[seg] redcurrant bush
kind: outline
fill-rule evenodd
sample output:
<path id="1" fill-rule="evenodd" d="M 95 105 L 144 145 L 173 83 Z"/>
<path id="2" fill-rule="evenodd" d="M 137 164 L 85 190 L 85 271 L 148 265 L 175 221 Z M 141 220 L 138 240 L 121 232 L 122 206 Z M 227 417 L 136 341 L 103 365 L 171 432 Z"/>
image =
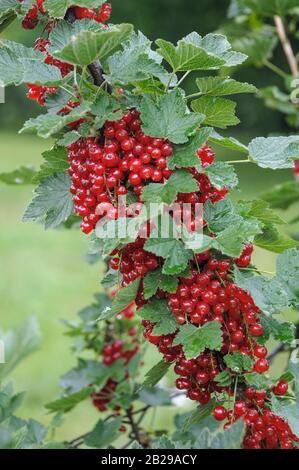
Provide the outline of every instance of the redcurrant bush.
<path id="1" fill-rule="evenodd" d="M 219 447 L 219 442 L 234 442 L 233 446 L 248 449 L 295 449 L 299 442 L 295 408 L 298 395 L 298 365 L 292 356 L 289 367 L 275 377 L 271 365 L 279 351 L 289 351 L 295 336 L 295 325 L 277 316 L 299 308 L 298 283 L 299 261 L 298 243 L 278 230 L 283 221 L 265 200 L 246 201 L 238 192 L 238 177 L 233 164 L 245 163 L 274 170 L 291 168 L 298 177 L 299 136 L 258 138 L 244 145 L 220 131 L 238 122 L 230 95 L 257 92 L 255 85 L 239 82 L 227 76 L 227 71 L 245 62 L 247 55 L 235 50 L 224 36 L 215 33 L 202 37 L 195 31 L 174 45 L 160 38 L 153 43 L 129 24 L 110 24 L 111 3 L 86 1 L 75 3 L 37 0 L 30 2 L 20 1 L 3 13 L 18 17 L 26 31 L 38 27 L 39 35 L 31 48 L 4 39 L 0 52 L 0 80 L 5 86 L 27 84 L 27 96 L 44 108 L 41 115 L 26 122 L 21 132 L 36 132 L 39 137 L 52 139 L 54 143 L 39 170 L 34 170 L 30 182 L 37 183 L 34 198 L 26 210 L 24 220 L 41 220 L 46 228 L 81 229 L 89 246 L 88 260 L 93 263 L 100 261 L 106 273 L 93 304 L 80 311 L 78 322 L 67 322 L 68 334 L 74 341 L 73 352 L 78 355 L 78 363 L 62 377 L 63 396 L 45 406 L 62 417 L 85 399 L 90 401 L 99 420 L 94 429 L 66 444 L 70 449 L 81 446 L 110 448 L 120 442 L 123 447 L 164 448 L 168 440 L 173 448 Z M 178 416 L 175 421 L 178 428 L 173 435 L 158 437 L 160 432 L 144 420 L 153 407 L 180 403 L 192 408 L 191 414 Z M 276 273 L 264 271 L 257 247 L 277 254 Z M 183 88 L 188 75 L 194 75 L 195 83 L 190 94 Z M 233 151 L 243 154 L 243 160 L 234 160 Z M 159 355 L 160 361 L 153 366 L 154 353 Z M 14 174 L 0 179 L 17 181 Z M 18 181 L 22 180 L 23 169 L 17 170 Z M 192 427 L 196 423 L 196 436 Z"/>

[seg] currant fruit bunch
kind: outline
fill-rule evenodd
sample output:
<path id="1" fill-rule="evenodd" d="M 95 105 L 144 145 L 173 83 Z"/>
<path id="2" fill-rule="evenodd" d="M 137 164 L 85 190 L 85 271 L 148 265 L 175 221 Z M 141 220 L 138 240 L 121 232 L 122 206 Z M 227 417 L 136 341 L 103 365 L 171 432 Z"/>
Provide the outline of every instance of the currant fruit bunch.
<path id="1" fill-rule="evenodd" d="M 147 252 L 143 249 L 145 241 L 145 238 L 137 238 L 137 240 L 133 243 L 126 245 L 123 249 L 114 251 L 110 261 L 110 269 L 117 270 L 122 274 L 122 285 L 127 286 L 128 284 L 141 276 L 144 276 L 147 272 L 156 270 L 161 262 L 161 259 L 152 253 Z"/>
<path id="2" fill-rule="evenodd" d="M 102 5 L 98 11 L 97 10 L 81 7 L 75 7 L 74 10 L 75 14 L 78 19 L 92 19 L 98 22 L 103 24 L 107 22 L 110 18 L 112 11 L 112 7 L 110 3 L 106 2 L 102 4 Z"/>
<path id="3" fill-rule="evenodd" d="M 106 215 L 111 218 L 118 218 L 117 203 L 118 197 L 127 195 L 130 190 L 134 192 L 140 198 L 143 187 L 149 182 L 162 182 L 168 179 L 172 173 L 167 166 L 167 159 L 171 154 L 173 150 L 168 141 L 147 136 L 142 132 L 139 113 L 133 109 L 123 115 L 120 120 L 106 122 L 101 136 L 97 138 L 82 139 L 68 147 L 68 160 L 70 164 L 69 173 L 72 179 L 71 192 L 74 196 L 75 212 L 83 218 L 82 231 L 87 234 L 91 232 L 99 220 Z M 100 203 L 104 214 L 98 215 L 96 209 Z"/>
<path id="4" fill-rule="evenodd" d="M 107 326 L 108 330 L 106 335 L 105 344 L 102 349 L 102 361 L 104 365 L 112 369 L 114 364 L 121 362 L 122 366 L 125 370 L 125 376 L 124 380 L 128 380 L 130 375 L 128 367 L 131 361 L 140 350 L 138 335 L 138 329 L 132 324 L 135 314 L 135 309 L 133 303 L 118 315 L 117 320 L 120 321 L 125 320 L 124 325 L 122 322 L 122 337 L 125 339 L 115 339 L 120 336 L 118 331 L 110 331 L 111 324 Z M 111 377 L 110 377 L 99 391 L 94 392 L 91 396 L 93 404 L 99 411 L 103 412 L 107 411 L 109 404 L 114 401 L 115 403 L 115 395 L 120 382 Z M 120 407 L 113 404 L 113 408 L 117 415 L 120 413 Z M 116 293 L 117 292 L 112 292 L 112 298 Z"/>
<path id="5" fill-rule="evenodd" d="M 226 429 L 239 419 L 243 417 L 246 428 L 246 432 L 244 440 L 244 448 L 249 449 L 259 449 L 263 448 L 270 449 L 295 449 L 298 438 L 291 430 L 287 421 L 271 412 L 269 408 L 271 401 L 271 390 L 257 390 L 252 387 L 247 387 L 243 392 L 243 399 L 236 400 L 232 409 L 230 410 L 221 405 L 214 408 L 213 415 L 217 421 L 227 421 L 224 427 Z M 281 379 L 273 389 L 273 393 L 279 396 L 285 395 L 288 390 L 288 383 Z"/>

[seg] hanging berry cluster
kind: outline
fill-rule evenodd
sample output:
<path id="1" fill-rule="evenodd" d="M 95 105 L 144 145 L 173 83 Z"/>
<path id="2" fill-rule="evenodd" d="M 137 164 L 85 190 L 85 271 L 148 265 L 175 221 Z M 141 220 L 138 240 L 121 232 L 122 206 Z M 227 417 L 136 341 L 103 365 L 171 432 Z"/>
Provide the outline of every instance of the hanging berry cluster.
<path id="1" fill-rule="evenodd" d="M 221 386 L 216 379 L 219 374 L 225 371 L 234 374 L 225 363 L 224 356 L 238 352 L 252 360 L 252 372 L 262 375 L 268 371 L 267 348 L 259 344 L 258 338 L 264 334 L 259 308 L 255 304 L 249 293 L 237 286 L 232 279 L 234 265 L 244 268 L 250 265 L 253 248 L 252 244 L 244 244 L 244 250 L 238 259 L 224 257 L 218 252 L 209 251 L 196 255 L 195 260 L 189 263 L 191 273 L 189 277 L 180 278 L 176 293 L 170 294 L 158 288 L 157 299 L 166 299 L 178 325 L 190 324 L 200 328 L 210 322 L 217 322 L 221 325 L 222 339 L 221 351 L 206 350 L 197 357 L 190 360 L 185 357 L 183 344 L 174 343 L 177 333 L 157 337 L 153 333 L 155 324 L 143 319 L 144 338 L 156 346 L 166 362 L 174 364 L 174 371 L 179 377 L 176 381 L 176 385 L 179 390 L 185 390 L 188 398 L 205 406 L 220 394 L 223 400 L 230 404 L 230 398 L 234 395 L 234 402 L 231 408 L 220 405 L 215 407 L 213 414 L 216 420 L 225 420 L 225 429 L 241 418 L 245 419 L 246 431 L 244 442 L 244 448 L 294 448 L 298 439 L 291 431 L 287 422 L 271 412 L 271 394 L 282 395 L 287 394 L 288 384 L 281 380 L 273 389 L 257 390 L 242 384 L 234 394 L 234 386 Z M 139 278 L 143 278 L 148 271 L 153 271 L 163 265 L 163 259 L 144 250 L 145 238 L 138 238 L 135 242 L 113 252 L 110 263 L 110 268 L 121 271 L 124 286 Z M 178 196 L 177 202 L 205 202 L 210 199 L 214 204 L 228 193 L 225 187 L 216 194 L 207 176 L 201 174 L 204 178 L 204 185 L 201 178 L 198 179 L 199 192 Z M 203 167 L 207 167 L 214 162 L 214 155 L 210 148 L 205 146 L 197 151 Z M 142 283 L 135 301 L 138 309 L 146 305 Z M 191 169 L 192 175 L 197 176 L 197 170 Z"/>
<path id="2" fill-rule="evenodd" d="M 113 364 L 122 362 L 123 367 L 125 370 L 125 376 L 124 380 L 128 380 L 130 375 L 128 367 L 131 361 L 140 350 L 138 335 L 138 330 L 134 324 L 135 310 L 134 305 L 130 305 L 118 315 L 114 326 L 109 323 L 106 326 L 106 335 L 104 345 L 101 352 L 103 364 L 109 367 L 113 367 Z M 120 408 L 117 403 L 117 389 L 120 382 L 113 378 L 108 378 L 104 386 L 99 390 L 93 393 L 91 397 L 94 405 L 100 412 L 105 412 L 108 408 L 112 406 L 116 415 L 120 415 Z M 118 339 L 121 331 L 122 339 Z"/>
<path id="3" fill-rule="evenodd" d="M 72 179 L 71 192 L 74 196 L 75 212 L 84 219 L 81 227 L 83 232 L 87 234 L 91 232 L 101 217 L 107 216 L 113 219 L 117 218 L 117 212 L 116 205 L 118 196 L 125 196 L 129 189 L 134 190 L 139 197 L 146 182 L 162 182 L 168 179 L 172 172 L 167 167 L 167 158 L 172 152 L 172 145 L 162 139 L 155 139 L 145 135 L 141 130 L 141 122 L 139 118 L 139 113 L 135 110 L 131 110 L 123 116 L 121 120 L 113 122 L 107 122 L 104 127 L 102 136 L 98 139 L 83 139 L 70 146 L 68 158 L 70 164 L 69 173 Z M 101 204 L 102 209 L 106 209 L 103 203 L 107 203 L 107 212 L 101 216 L 96 213 L 97 206 Z"/>

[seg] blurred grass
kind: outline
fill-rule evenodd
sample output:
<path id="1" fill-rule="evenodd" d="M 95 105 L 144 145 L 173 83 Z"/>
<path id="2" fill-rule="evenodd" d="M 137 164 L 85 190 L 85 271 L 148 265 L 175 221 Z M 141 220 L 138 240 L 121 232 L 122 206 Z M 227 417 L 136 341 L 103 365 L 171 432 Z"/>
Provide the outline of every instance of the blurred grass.
<path id="1" fill-rule="evenodd" d="M 44 338 L 41 350 L 32 356 L 13 372 L 12 377 L 17 390 L 26 390 L 27 394 L 21 413 L 22 417 L 32 417 L 47 423 L 49 419 L 42 405 L 56 398 L 59 391 L 59 377 L 75 364 L 75 358 L 70 350 L 70 341 L 63 335 L 65 328 L 61 321 L 62 317 L 70 320 L 76 318 L 76 311 L 90 303 L 93 293 L 98 292 L 101 273 L 101 265 L 89 266 L 82 259 L 87 245 L 83 235 L 78 231 L 45 231 L 40 224 L 22 224 L 21 217 L 32 196 L 32 187 L 17 187 L 0 184 L 0 204 L 3 224 L 0 235 L 1 269 L 0 275 L 1 317 L 1 328 L 9 328 L 19 323 L 29 315 L 34 314 L 38 317 Z M 10 171 L 21 165 L 30 163 L 38 166 L 41 161 L 41 153 L 51 145 L 34 137 L 12 133 L 0 133 L 0 149 L 1 155 L 0 172 Z M 239 174 L 243 198 L 252 198 L 276 183 L 290 179 L 290 171 L 279 172 L 260 170 L 253 165 L 238 165 L 237 169 Z M 86 402 L 79 406 L 70 414 L 57 434 L 57 438 L 70 439 L 89 430 L 99 417 L 90 403 Z M 254 262 L 268 270 L 274 270 L 276 255 L 257 249 Z M 157 412 L 155 426 L 161 428 L 170 428 L 173 415 L 179 410 L 174 407 Z M 149 364 L 159 360 L 157 352 L 151 347 L 148 359 Z M 275 372 L 283 365 L 281 361 L 274 366 Z M 148 422 L 150 427 L 153 423 L 151 415 Z M 283 215 L 289 219 L 291 213 Z M 230 160 L 234 155 L 226 155 Z M 291 212 L 296 213 L 294 207 Z"/>

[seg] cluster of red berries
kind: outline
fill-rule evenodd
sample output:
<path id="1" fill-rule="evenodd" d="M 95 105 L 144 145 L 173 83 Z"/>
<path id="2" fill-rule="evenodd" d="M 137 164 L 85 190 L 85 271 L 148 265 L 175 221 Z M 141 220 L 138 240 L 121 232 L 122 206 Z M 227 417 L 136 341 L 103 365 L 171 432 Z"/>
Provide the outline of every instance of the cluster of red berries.
<path id="1" fill-rule="evenodd" d="M 214 352 L 210 351 L 205 351 L 196 358 L 191 360 L 186 359 L 181 345 L 173 346 L 173 341 L 176 334 L 161 336 L 157 336 L 153 335 L 153 325 L 148 321 L 142 321 L 145 328 L 144 335 L 145 339 L 151 343 L 156 345 L 160 353 L 163 354 L 165 362 L 175 363 L 174 371 L 179 377 L 176 381 L 176 387 L 180 390 L 185 390 L 189 399 L 196 401 L 203 405 L 207 404 L 211 399 L 212 392 L 221 392 L 226 390 L 222 387 L 215 382 L 215 377 L 221 372 L 221 367 L 220 356 Z"/>
<path id="2" fill-rule="evenodd" d="M 203 405 L 210 401 L 213 392 L 224 393 L 231 397 L 234 393 L 231 387 L 221 386 L 217 381 L 217 375 L 227 368 L 223 360 L 224 355 L 239 352 L 250 357 L 254 362 L 252 371 L 263 375 L 269 368 L 269 363 L 266 358 L 268 354 L 267 348 L 257 343 L 255 339 L 263 334 L 263 328 L 259 321 L 259 310 L 248 293 L 230 281 L 228 272 L 234 260 L 216 259 L 208 252 L 199 256 L 196 264 L 200 267 L 199 271 L 192 265 L 192 276 L 188 279 L 181 279 L 175 294 L 158 293 L 159 298 L 168 298 L 169 306 L 176 317 L 178 324 L 189 323 L 201 326 L 210 321 L 218 321 L 222 327 L 223 346 L 220 352 L 206 350 L 194 359 L 187 360 L 184 354 L 182 345 L 172 346 L 177 333 L 161 336 L 152 335 L 154 326 L 150 321 L 143 321 L 145 339 L 155 345 L 166 361 L 175 364 L 174 371 L 179 377 L 176 381 L 176 387 L 180 390 L 185 390 L 189 399 L 196 401 Z M 287 422 L 270 411 L 271 401 L 271 392 L 278 396 L 284 396 L 288 390 L 288 382 L 281 380 L 270 390 L 257 390 L 251 387 L 239 390 L 233 409 L 229 410 L 221 405 L 215 407 L 213 417 L 220 422 L 226 420 L 225 429 L 240 418 L 245 418 L 246 430 L 243 446 L 249 449 L 272 448 L 293 449 L 299 440 L 292 432 Z M 139 307 L 146 303 L 140 294 L 136 302 Z"/>
<path id="3" fill-rule="evenodd" d="M 110 3 L 106 2 L 102 4 L 101 8 L 97 11 L 93 9 L 81 7 L 75 7 L 74 10 L 77 19 L 92 19 L 102 24 L 107 22 L 110 18 L 112 11 L 112 7 Z"/>
<path id="4" fill-rule="evenodd" d="M 122 283 L 124 287 L 136 279 L 144 276 L 149 271 L 153 271 L 157 269 L 162 259 L 159 258 L 154 254 L 147 252 L 143 249 L 145 241 L 145 238 L 138 238 L 135 242 L 127 245 L 123 248 L 119 250 L 115 250 L 110 260 L 110 269 L 119 270 L 122 275 Z"/>
<path id="5" fill-rule="evenodd" d="M 172 152 L 172 147 L 167 141 L 146 136 L 141 130 L 141 123 L 138 112 L 133 109 L 125 114 L 119 121 L 106 122 L 103 131 L 103 136 L 98 140 L 91 138 L 80 140 L 68 147 L 69 154 L 68 159 L 70 164 L 69 173 L 72 179 L 71 193 L 74 195 L 75 211 L 79 216 L 83 217 L 82 230 L 86 234 L 90 233 L 101 216 L 96 213 L 97 206 L 101 203 L 101 210 L 105 209 L 103 203 L 107 203 L 107 216 L 113 218 L 117 218 L 117 211 L 116 204 L 118 196 L 126 196 L 130 187 L 139 197 L 145 184 L 150 181 L 161 182 L 170 177 L 172 171 L 167 168 L 167 158 Z"/>
<path id="6" fill-rule="evenodd" d="M 178 324 L 189 323 L 200 326 L 212 321 L 217 321 L 221 324 L 223 341 L 221 355 L 238 352 L 248 355 L 255 360 L 254 371 L 262 374 L 268 370 L 269 364 L 266 358 L 268 349 L 257 344 L 255 338 L 262 335 L 264 331 L 259 320 L 259 310 L 255 305 L 250 295 L 228 280 L 229 272 L 233 263 L 228 259 L 217 259 L 211 256 L 210 251 L 197 256 L 197 264 L 200 268 L 200 273 L 193 265 L 191 278 L 181 278 L 175 294 L 167 294 L 159 291 L 159 296 L 168 298 L 169 307 L 175 316 Z M 186 361 L 181 350 L 172 347 L 173 335 L 162 337 L 156 337 L 152 335 L 153 325 L 146 321 L 145 338 L 156 345 L 167 361 L 176 361 L 175 371 L 187 378 L 184 384 L 188 390 L 192 389 L 191 393 L 194 397 L 194 387 L 211 386 L 215 389 L 216 383 L 210 384 L 218 373 L 220 373 L 218 355 L 211 352 L 204 353 L 193 361 Z M 182 390 L 182 381 L 178 380 L 178 386 Z M 197 374 L 203 374 L 204 378 L 198 379 Z M 142 303 L 137 299 L 137 305 L 141 307 Z M 182 359 L 186 367 L 181 368 Z"/>
<path id="7" fill-rule="evenodd" d="M 257 390 L 252 387 L 247 387 L 243 393 L 243 399 L 239 399 L 235 401 L 233 409 L 229 410 L 221 405 L 217 406 L 213 412 L 214 418 L 218 421 L 228 420 L 224 427 L 225 429 L 240 418 L 244 419 L 246 427 L 246 434 L 244 440 L 244 448 L 251 449 L 259 449 L 263 448 L 270 449 L 296 449 L 295 442 L 299 442 L 298 438 L 292 431 L 287 421 L 271 412 L 268 407 L 271 400 L 270 390 Z M 279 396 L 285 395 L 288 390 L 288 383 L 284 380 L 280 380 L 273 389 L 273 393 Z"/>
<path id="8" fill-rule="evenodd" d="M 125 377 L 127 380 L 129 376 L 128 367 L 131 360 L 139 352 L 139 342 L 137 336 L 137 329 L 133 326 L 129 326 L 127 333 L 130 340 L 127 345 L 123 340 L 113 340 L 108 342 L 104 347 L 102 351 L 103 358 L 103 362 L 106 366 L 110 366 L 117 361 L 122 360 L 125 371 Z M 102 412 L 106 411 L 109 404 L 113 399 L 117 388 L 119 384 L 116 380 L 109 378 L 102 389 L 92 394 L 91 398 L 95 407 Z M 129 308 L 123 312 L 123 318 L 131 318 L 135 315 L 132 307 L 130 307 L 130 315 L 129 312 Z M 119 413 L 119 408 L 118 406 L 114 408 L 115 412 Z"/>

